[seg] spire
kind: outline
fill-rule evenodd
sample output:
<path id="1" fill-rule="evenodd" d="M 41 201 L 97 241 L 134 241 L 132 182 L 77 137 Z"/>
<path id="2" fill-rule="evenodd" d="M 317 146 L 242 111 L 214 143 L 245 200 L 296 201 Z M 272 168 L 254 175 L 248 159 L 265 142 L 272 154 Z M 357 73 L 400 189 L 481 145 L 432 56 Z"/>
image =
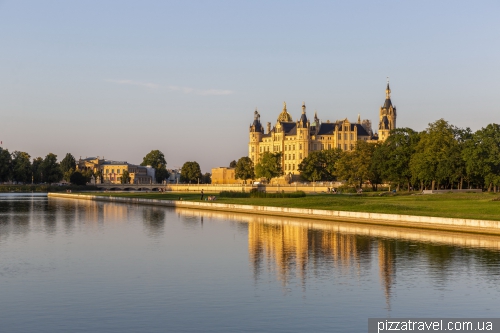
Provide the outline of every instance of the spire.
<path id="1" fill-rule="evenodd" d="M 386 99 L 390 99 L 390 94 L 391 92 L 389 84 L 389 77 L 387 77 L 387 81 L 386 94 Z"/>
<path id="2" fill-rule="evenodd" d="M 306 113 L 306 109 L 305 102 L 303 102 L 302 107 L 302 113 L 305 114 Z"/>
<path id="3" fill-rule="evenodd" d="M 358 114 L 357 123 L 360 124 L 361 122 L 360 114 Z"/>

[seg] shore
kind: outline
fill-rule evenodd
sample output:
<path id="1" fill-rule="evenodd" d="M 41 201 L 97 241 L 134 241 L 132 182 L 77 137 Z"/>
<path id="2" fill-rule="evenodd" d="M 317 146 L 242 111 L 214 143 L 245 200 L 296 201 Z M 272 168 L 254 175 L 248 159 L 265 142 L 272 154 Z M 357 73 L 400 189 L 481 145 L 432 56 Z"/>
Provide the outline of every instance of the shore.
<path id="1" fill-rule="evenodd" d="M 485 234 L 500 235 L 500 221 L 422 216 L 344 211 L 332 210 L 297 208 L 220 203 L 213 202 L 197 201 L 167 200 L 121 197 L 83 194 L 49 193 L 49 198 L 61 198 L 113 202 L 117 203 L 140 204 L 197 209 L 247 213 L 311 219 L 350 222 L 379 225 L 405 227 L 437 230 L 456 231 Z"/>

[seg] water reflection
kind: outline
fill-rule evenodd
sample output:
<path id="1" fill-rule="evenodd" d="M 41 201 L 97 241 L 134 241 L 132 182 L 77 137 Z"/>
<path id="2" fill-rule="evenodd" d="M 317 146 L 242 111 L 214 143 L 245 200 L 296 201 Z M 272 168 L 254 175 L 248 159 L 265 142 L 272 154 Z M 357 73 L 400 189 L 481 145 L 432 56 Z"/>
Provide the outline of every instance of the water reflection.
<path id="1" fill-rule="evenodd" d="M 437 285 L 445 285 L 447 280 L 458 271 L 457 267 L 472 267 L 490 277 L 500 275 L 500 237 L 474 234 L 432 231 L 398 227 L 394 228 L 361 224 L 336 222 L 327 222 L 246 214 L 226 213 L 175 209 L 185 223 L 197 221 L 195 217 L 238 221 L 241 225 L 246 224 L 248 229 L 248 244 L 249 262 L 252 268 L 254 280 L 258 282 L 260 278 L 271 272 L 285 287 L 295 278 L 305 287 L 309 279 L 324 279 L 336 274 L 356 276 L 364 276 L 370 271 L 372 263 L 377 262 L 380 285 L 385 297 L 387 308 L 390 312 L 394 285 L 397 280 L 397 268 L 401 270 L 403 275 L 409 275 L 425 261 L 427 270 Z"/>
<path id="2" fill-rule="evenodd" d="M 143 221 L 146 228 L 150 235 L 156 237 L 160 236 L 164 233 L 165 215 L 165 208 L 147 207 L 150 209 L 142 209 L 142 215 Z"/>

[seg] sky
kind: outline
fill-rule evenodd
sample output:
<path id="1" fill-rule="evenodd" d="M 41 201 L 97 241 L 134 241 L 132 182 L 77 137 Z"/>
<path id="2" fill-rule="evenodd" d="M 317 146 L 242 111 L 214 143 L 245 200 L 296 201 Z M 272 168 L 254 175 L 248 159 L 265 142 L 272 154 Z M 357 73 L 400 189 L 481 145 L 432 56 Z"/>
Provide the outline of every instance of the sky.
<path id="1" fill-rule="evenodd" d="M 233 1 L 125 1 L 51 1 L 0 0 L 0 140 L 4 149 L 28 152 L 32 158 L 53 153 L 61 159 L 69 152 L 77 158 L 97 156 L 139 164 L 148 152 L 157 149 L 164 153 L 168 168 L 181 167 L 185 161 L 197 161 L 204 173 L 248 154 L 248 131 L 257 107 L 263 123 L 275 123 L 285 101 L 294 120 L 299 118 L 303 100 L 310 118 L 317 112 L 321 121 L 343 119 L 370 119 L 376 131 L 379 109 L 384 101 L 387 76 L 390 80 L 392 102 L 398 110 L 397 126 L 422 131 L 432 122 L 442 118 L 455 126 L 477 130 L 491 123 L 499 123 L 500 71 L 500 2 L 496 1 Z"/>

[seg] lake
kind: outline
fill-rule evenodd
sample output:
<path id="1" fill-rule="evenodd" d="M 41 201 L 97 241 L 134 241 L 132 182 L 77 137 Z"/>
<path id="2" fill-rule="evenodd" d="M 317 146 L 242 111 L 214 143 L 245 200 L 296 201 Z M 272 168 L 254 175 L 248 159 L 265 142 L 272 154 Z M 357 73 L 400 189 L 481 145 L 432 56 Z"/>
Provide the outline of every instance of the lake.
<path id="1" fill-rule="evenodd" d="M 367 318 L 378 317 L 500 317 L 500 237 L 402 228 L 390 228 L 351 223 L 329 222 L 265 216 L 51 198 L 41 195 L 1 194 L 0 199 L 0 324 L 1 332 L 367 332 Z"/>

